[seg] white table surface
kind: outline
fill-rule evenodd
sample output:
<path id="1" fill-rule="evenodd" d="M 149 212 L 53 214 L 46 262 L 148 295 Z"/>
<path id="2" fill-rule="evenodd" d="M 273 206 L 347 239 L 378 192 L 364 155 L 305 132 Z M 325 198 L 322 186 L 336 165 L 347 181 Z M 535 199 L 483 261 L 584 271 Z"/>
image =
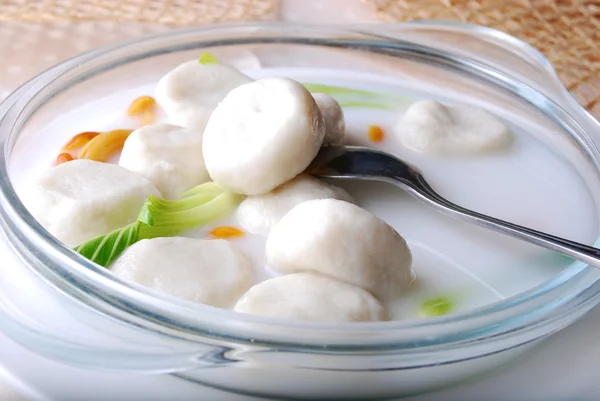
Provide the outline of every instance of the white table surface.
<path id="1" fill-rule="evenodd" d="M 414 401 L 477 401 L 481 400 L 500 401 L 600 401 L 600 310 L 596 310 L 573 326 L 555 336 L 532 353 L 504 369 L 472 383 L 441 392 L 410 399 Z M 86 371 L 60 365 L 31 353 L 0 334 L 0 401 L 13 401 L 39 398 L 59 400 L 166 400 L 221 400 L 242 401 L 248 398 L 207 389 L 200 391 L 197 385 L 183 385 L 177 395 L 170 391 L 169 383 L 180 379 L 169 376 L 158 377 L 115 375 Z M 76 53 L 122 38 L 165 29 L 154 25 L 121 25 L 110 22 L 41 25 L 0 23 L 0 98 L 32 75 Z M 317 23 L 377 22 L 376 14 L 359 0 L 283 0 L 279 15 L 281 20 Z M 146 389 L 143 396 L 136 393 L 133 387 Z M 96 35 L 100 28 L 111 34 Z"/>

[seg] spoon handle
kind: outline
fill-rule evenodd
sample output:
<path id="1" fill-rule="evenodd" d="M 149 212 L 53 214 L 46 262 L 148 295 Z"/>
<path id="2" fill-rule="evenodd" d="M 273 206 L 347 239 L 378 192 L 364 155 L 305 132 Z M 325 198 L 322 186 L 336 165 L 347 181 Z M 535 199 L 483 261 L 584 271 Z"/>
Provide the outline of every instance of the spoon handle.
<path id="1" fill-rule="evenodd" d="M 406 189 L 412 194 L 444 214 L 520 239 L 581 261 L 593 267 L 600 268 L 600 249 L 525 227 L 475 212 L 457 205 L 445 199 L 433 190 L 420 174 L 413 174 L 411 185 L 407 185 L 399 180 L 394 180 L 394 184 Z"/>

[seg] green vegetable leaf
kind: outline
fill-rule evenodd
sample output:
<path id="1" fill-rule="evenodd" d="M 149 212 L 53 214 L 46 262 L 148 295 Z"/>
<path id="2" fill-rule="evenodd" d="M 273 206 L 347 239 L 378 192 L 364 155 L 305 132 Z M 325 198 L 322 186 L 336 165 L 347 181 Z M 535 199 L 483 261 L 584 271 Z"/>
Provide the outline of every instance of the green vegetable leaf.
<path id="1" fill-rule="evenodd" d="M 226 216 L 241 202 L 242 196 L 224 191 L 213 183 L 205 183 L 194 188 L 187 192 L 187 196 L 177 200 L 167 200 L 150 196 L 143 205 L 138 216 L 137 221 L 107 234 L 92 239 L 78 246 L 74 250 L 97 264 L 107 267 L 128 247 L 143 239 L 176 236 L 196 227 Z"/>
<path id="2" fill-rule="evenodd" d="M 454 309 L 454 305 L 452 301 L 445 297 L 437 297 L 426 300 L 422 303 L 419 308 L 419 315 L 423 317 L 433 317 L 445 315 L 450 313 Z"/>
<path id="3" fill-rule="evenodd" d="M 408 98 L 395 96 L 380 93 L 348 88 L 339 86 L 335 86 L 311 83 L 303 83 L 303 85 L 310 93 L 324 93 L 336 99 L 342 108 L 358 107 L 363 108 L 369 108 L 387 110 L 399 108 L 409 105 L 412 101 Z"/>
<path id="4" fill-rule="evenodd" d="M 99 236 L 88 241 L 78 246 L 74 250 L 91 261 L 103 266 L 108 266 L 128 247 L 138 241 L 138 235 L 141 224 L 137 221 L 124 227 L 111 232 L 105 235 Z"/>
<path id="5" fill-rule="evenodd" d="M 208 52 L 205 52 L 200 55 L 198 60 L 200 64 L 206 65 L 207 64 L 219 64 L 220 62 L 215 56 Z"/>
<path id="6" fill-rule="evenodd" d="M 186 198 L 191 196 L 200 194 L 216 196 L 222 193 L 223 191 L 221 188 L 212 182 L 208 182 L 201 185 L 199 185 L 185 192 L 181 196 L 181 198 Z"/>
<path id="7" fill-rule="evenodd" d="M 143 207 L 142 213 L 139 214 L 144 216 L 143 224 L 140 228 L 139 235 L 140 238 L 151 238 L 178 235 L 191 229 L 226 216 L 241 202 L 242 196 L 228 192 L 222 192 L 221 194 L 208 201 L 198 195 L 188 198 L 181 199 L 181 202 L 185 202 L 191 199 L 197 199 L 196 205 L 189 204 L 190 207 L 183 209 L 176 204 L 169 206 L 162 204 L 160 199 L 150 197 Z"/>
<path id="8" fill-rule="evenodd" d="M 371 102 L 362 101 L 364 102 L 358 101 L 351 102 L 350 101 L 346 102 L 339 102 L 340 106 L 340 107 L 345 108 L 355 107 L 364 108 L 369 108 L 387 110 L 391 110 L 395 108 L 390 105 L 385 104 L 381 103 Z"/>
<path id="9" fill-rule="evenodd" d="M 347 87 L 334 86 L 322 84 L 306 83 L 302 85 L 312 93 L 324 93 L 330 95 L 330 96 L 346 94 L 353 95 L 372 96 L 377 94 L 372 92 L 362 90 L 346 88 Z"/>

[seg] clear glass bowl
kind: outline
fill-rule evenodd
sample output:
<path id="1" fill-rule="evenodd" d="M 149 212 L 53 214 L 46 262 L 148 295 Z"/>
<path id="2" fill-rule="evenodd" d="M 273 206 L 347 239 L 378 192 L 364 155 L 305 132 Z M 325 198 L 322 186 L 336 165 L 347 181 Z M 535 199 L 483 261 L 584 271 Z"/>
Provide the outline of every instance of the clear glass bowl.
<path id="1" fill-rule="evenodd" d="M 0 133 L 4 151 L 0 157 L 0 223 L 3 234 L 0 251 L 4 258 L 0 272 L 0 330 L 20 344 L 50 359 L 90 369 L 176 375 L 186 380 L 253 395 L 294 398 L 376 399 L 424 392 L 470 378 L 508 362 L 545 337 L 569 325 L 600 302 L 600 276 L 597 271 L 577 262 L 547 283 L 515 297 L 471 311 L 426 320 L 344 325 L 284 323 L 189 303 L 122 281 L 63 246 L 45 231 L 22 206 L 12 187 L 11 176 L 29 163 L 28 148 L 45 145 L 37 130 L 65 110 L 131 86 L 153 82 L 179 62 L 195 58 L 202 49 L 213 49 L 232 64 L 258 60 L 266 67 L 325 67 L 370 72 L 413 82 L 423 91 L 477 104 L 515 122 L 540 127 L 552 133 L 552 147 L 579 170 L 596 202 L 600 206 L 600 154 L 594 142 L 600 140 L 600 125 L 568 95 L 547 61 L 536 50 L 508 35 L 481 27 L 451 23 L 423 22 L 408 24 L 338 27 L 265 24 L 182 29 L 108 46 L 79 56 L 34 77 L 0 105 Z"/>

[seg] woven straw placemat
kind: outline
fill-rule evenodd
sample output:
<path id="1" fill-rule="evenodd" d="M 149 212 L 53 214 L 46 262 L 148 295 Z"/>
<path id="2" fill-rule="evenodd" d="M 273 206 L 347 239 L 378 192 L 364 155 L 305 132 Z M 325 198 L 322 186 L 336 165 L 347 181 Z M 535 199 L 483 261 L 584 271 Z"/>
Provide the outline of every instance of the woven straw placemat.
<path id="1" fill-rule="evenodd" d="M 172 26 L 194 25 L 207 23 L 270 20 L 277 19 L 280 0 L 0 0 L 0 95 L 0 101 L 21 83 L 43 70 L 79 53 L 116 41 L 162 31 Z"/>
<path id="2" fill-rule="evenodd" d="M 44 22 L 62 20 L 107 20 L 131 22 L 147 22 L 179 26 L 204 23 L 261 20 L 272 18 L 275 12 L 277 0 L 0 0 L 0 20 L 11 21 L 17 20 L 26 21 Z"/>
<path id="3" fill-rule="evenodd" d="M 363 0 L 375 6 L 381 18 L 388 21 L 405 21 L 419 19 L 437 19 L 461 21 L 499 29 L 523 40 L 540 50 L 552 63 L 562 81 L 580 103 L 593 113 L 596 117 L 600 119 L 600 0 Z"/>
<path id="4" fill-rule="evenodd" d="M 554 66 L 563 82 L 581 104 L 600 118 L 600 0 L 362 0 L 376 9 L 381 19 L 388 21 L 403 21 L 419 19 L 437 19 L 462 21 L 491 27 L 504 31 L 529 43 L 544 53 Z M 43 22 L 54 24 L 64 22 L 80 23 L 85 21 L 138 23 L 142 22 L 165 26 L 178 26 L 204 23 L 274 19 L 277 15 L 279 0 L 0 0 L 0 21 L 32 23 Z M 4 25 L 4 29 L 13 29 L 12 37 L 22 39 L 24 26 L 18 36 L 11 25 Z M 328 2 L 323 0 L 322 6 L 326 7 Z"/>

